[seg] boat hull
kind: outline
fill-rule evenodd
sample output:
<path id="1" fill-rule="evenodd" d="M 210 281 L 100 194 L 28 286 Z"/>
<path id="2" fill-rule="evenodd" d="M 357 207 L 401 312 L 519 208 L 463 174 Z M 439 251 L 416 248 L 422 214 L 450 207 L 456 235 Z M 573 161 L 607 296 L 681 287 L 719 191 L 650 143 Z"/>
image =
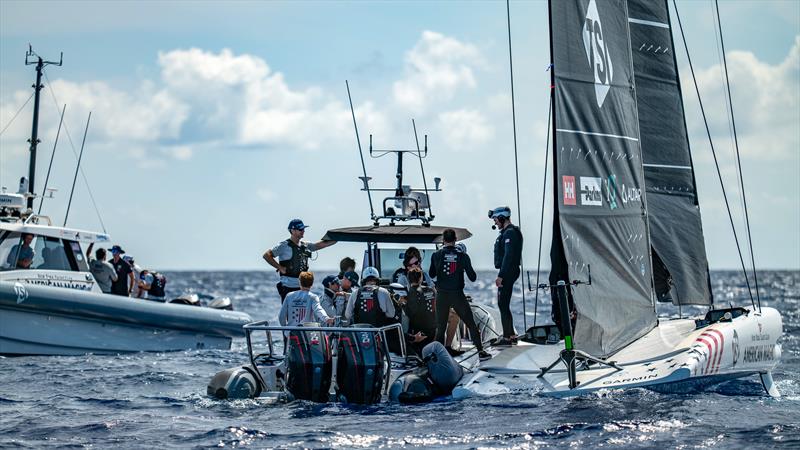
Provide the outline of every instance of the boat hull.
<path id="1" fill-rule="evenodd" d="M 76 355 L 89 353 L 106 354 L 147 351 L 172 351 L 192 349 L 229 349 L 232 338 L 245 335 L 241 327 L 252 320 L 249 315 L 240 312 L 217 310 L 211 308 L 161 303 L 76 290 L 0 282 L 0 355 Z"/>
<path id="2" fill-rule="evenodd" d="M 686 319 L 661 321 L 655 329 L 610 358 L 620 369 L 596 365 L 576 372 L 577 387 L 570 389 L 565 367 L 562 363 L 542 377 L 541 370 L 557 359 L 563 347 L 555 345 L 523 345 L 502 351 L 491 361 L 482 365 L 476 373 L 464 378 L 452 395 L 458 398 L 476 395 L 487 396 L 515 393 L 526 393 L 556 396 L 575 396 L 606 389 L 647 388 L 662 392 L 682 393 L 699 391 L 715 384 L 737 378 L 759 374 L 769 375 L 780 360 L 781 347 L 777 340 L 782 334 L 782 321 L 778 312 L 771 308 L 765 308 L 759 313 L 752 312 L 725 322 L 717 322 L 699 329 L 693 320 Z M 771 389 L 764 383 L 770 395 L 778 395 L 777 390 Z"/>

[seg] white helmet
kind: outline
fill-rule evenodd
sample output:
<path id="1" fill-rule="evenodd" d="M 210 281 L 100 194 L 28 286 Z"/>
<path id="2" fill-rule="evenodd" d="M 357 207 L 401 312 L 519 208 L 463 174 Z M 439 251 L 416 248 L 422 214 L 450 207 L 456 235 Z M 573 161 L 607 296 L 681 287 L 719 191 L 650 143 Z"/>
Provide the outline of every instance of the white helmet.
<path id="1" fill-rule="evenodd" d="M 362 279 L 366 281 L 369 278 L 373 278 L 380 279 L 380 274 L 378 270 L 374 267 L 367 267 L 363 270 L 362 275 Z"/>

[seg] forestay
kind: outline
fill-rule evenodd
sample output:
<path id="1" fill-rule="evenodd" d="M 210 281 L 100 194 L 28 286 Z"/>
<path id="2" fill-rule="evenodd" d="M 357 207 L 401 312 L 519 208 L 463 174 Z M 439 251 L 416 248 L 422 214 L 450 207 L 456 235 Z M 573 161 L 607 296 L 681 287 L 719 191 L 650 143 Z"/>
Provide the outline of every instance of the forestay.
<path id="1" fill-rule="evenodd" d="M 675 304 L 712 304 L 709 275 L 693 167 L 688 139 L 667 0 L 628 0 L 628 16 L 638 109 L 641 145 L 644 171 L 651 242 L 653 252 L 654 288 L 659 301 L 671 301 Z"/>
<path id="2" fill-rule="evenodd" d="M 572 289 L 577 317 L 574 333 L 575 347 L 598 356 L 610 355 L 652 329 L 657 323 L 652 294 L 652 271 L 643 188 L 644 184 L 626 4 L 625 0 L 588 1 L 584 0 L 550 1 L 551 47 L 555 86 L 554 144 L 555 196 L 554 232 L 551 253 L 552 267 L 551 280 L 587 280 L 590 265 L 593 284 Z"/>

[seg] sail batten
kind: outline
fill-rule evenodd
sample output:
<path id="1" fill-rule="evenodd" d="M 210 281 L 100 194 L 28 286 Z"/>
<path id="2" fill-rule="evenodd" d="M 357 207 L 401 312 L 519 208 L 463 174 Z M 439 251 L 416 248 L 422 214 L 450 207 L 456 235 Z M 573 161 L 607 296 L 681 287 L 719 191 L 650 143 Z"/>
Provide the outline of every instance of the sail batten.
<path id="1" fill-rule="evenodd" d="M 670 49 L 674 47 L 667 0 L 627 0 L 639 122 L 651 242 L 653 249 L 654 282 L 657 300 L 670 301 L 676 305 L 693 304 L 707 305 L 712 303 L 709 276 L 693 166 L 686 128 L 684 111 L 675 55 Z"/>

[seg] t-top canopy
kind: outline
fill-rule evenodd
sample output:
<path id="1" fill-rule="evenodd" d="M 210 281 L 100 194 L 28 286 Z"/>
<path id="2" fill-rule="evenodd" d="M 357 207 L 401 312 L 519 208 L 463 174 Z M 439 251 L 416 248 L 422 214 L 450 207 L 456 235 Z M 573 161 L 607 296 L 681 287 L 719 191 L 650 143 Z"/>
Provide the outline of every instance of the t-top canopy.
<path id="1" fill-rule="evenodd" d="M 372 225 L 356 227 L 351 227 L 328 230 L 322 239 L 346 242 L 361 242 L 419 244 L 433 244 L 442 242 L 442 234 L 444 230 L 451 228 L 455 231 L 457 242 L 468 238 L 473 235 L 465 228 L 397 224 L 398 225 Z"/>

